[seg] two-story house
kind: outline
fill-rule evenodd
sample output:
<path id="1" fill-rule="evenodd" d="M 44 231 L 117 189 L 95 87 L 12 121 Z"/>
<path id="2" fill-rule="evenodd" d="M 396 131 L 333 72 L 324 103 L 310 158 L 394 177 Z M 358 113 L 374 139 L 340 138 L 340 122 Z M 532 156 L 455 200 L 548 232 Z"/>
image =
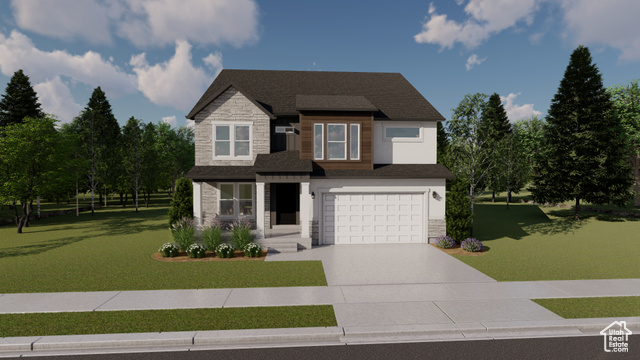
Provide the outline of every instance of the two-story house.
<path id="1" fill-rule="evenodd" d="M 269 246 L 270 236 L 282 235 L 284 229 L 294 233 L 298 246 L 337 244 L 402 243 L 425 243 L 445 233 L 445 179 L 453 177 L 452 173 L 436 160 L 436 124 L 445 119 L 400 73 L 385 73 L 237 70 L 223 70 L 186 117 L 195 121 L 196 165 L 187 175 L 194 183 L 194 214 L 197 227 L 207 226 L 215 216 L 230 222 L 241 217 L 249 219 L 255 226 L 257 239 Z"/>

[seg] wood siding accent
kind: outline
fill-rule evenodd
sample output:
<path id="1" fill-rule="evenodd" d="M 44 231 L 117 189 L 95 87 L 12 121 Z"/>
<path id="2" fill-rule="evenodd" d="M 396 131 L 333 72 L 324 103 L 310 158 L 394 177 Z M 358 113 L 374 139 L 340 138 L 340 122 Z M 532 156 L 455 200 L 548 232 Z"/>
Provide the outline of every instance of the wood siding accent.
<path id="1" fill-rule="evenodd" d="M 314 161 L 315 165 L 325 169 L 373 169 L 373 113 L 367 112 L 300 112 L 300 157 L 303 159 L 310 159 Z M 333 123 L 341 123 L 349 125 L 355 123 L 360 124 L 360 160 L 313 160 L 313 124 L 324 123 L 325 138 L 325 157 L 326 155 L 326 124 Z"/>

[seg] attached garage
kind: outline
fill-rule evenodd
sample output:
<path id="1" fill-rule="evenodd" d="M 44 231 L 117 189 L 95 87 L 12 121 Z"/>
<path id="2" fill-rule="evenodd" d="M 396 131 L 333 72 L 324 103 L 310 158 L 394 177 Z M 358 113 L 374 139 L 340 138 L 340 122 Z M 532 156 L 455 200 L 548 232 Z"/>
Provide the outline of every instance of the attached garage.
<path id="1" fill-rule="evenodd" d="M 426 230 L 425 197 L 424 192 L 408 193 L 324 193 L 322 197 L 321 236 L 323 244 L 362 244 L 385 243 L 423 243 L 427 239 Z"/>

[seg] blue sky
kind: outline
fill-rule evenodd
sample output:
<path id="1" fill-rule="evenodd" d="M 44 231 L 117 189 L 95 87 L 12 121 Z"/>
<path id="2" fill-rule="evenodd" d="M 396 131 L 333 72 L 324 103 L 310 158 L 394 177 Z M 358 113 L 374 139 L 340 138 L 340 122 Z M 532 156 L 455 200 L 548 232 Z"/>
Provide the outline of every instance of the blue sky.
<path id="1" fill-rule="evenodd" d="M 69 122 L 83 109 L 96 85 L 105 90 L 116 117 L 122 126 L 131 115 L 146 122 L 168 121 L 179 126 L 187 124 L 184 117 L 222 68 L 333 71 L 401 72 L 447 119 L 466 93 L 500 93 L 511 120 L 546 113 L 562 77 L 572 51 L 580 44 L 588 46 L 603 76 L 605 86 L 625 84 L 640 77 L 640 29 L 637 25 L 640 0 L 535 0 L 339 1 L 169 0 L 21 0 L 0 2 L 0 90 L 3 94 L 10 76 L 21 67 L 29 77 L 46 112 L 54 114 L 63 122 Z"/>

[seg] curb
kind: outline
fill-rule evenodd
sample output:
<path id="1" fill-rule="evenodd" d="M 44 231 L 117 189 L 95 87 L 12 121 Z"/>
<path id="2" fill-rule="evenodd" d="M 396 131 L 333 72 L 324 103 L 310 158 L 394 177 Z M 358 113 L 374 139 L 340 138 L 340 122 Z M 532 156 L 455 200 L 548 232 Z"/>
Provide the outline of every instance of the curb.
<path id="1" fill-rule="evenodd" d="M 154 333 L 110 334 L 19 337 L 0 338 L 0 356 L 23 354 L 32 354 L 56 351 L 110 351 L 141 348 L 158 350 L 167 349 L 177 349 L 236 347 L 240 348 L 286 346 L 341 345 L 373 343 L 432 341 L 452 341 L 565 336 L 594 336 L 614 321 L 626 321 L 628 329 L 635 334 L 640 333 L 640 317 L 617 318 L 568 319 L 547 321 L 529 321 L 410 325 L 376 326 L 361 327 L 353 326 L 237 330 L 197 331 Z"/>

